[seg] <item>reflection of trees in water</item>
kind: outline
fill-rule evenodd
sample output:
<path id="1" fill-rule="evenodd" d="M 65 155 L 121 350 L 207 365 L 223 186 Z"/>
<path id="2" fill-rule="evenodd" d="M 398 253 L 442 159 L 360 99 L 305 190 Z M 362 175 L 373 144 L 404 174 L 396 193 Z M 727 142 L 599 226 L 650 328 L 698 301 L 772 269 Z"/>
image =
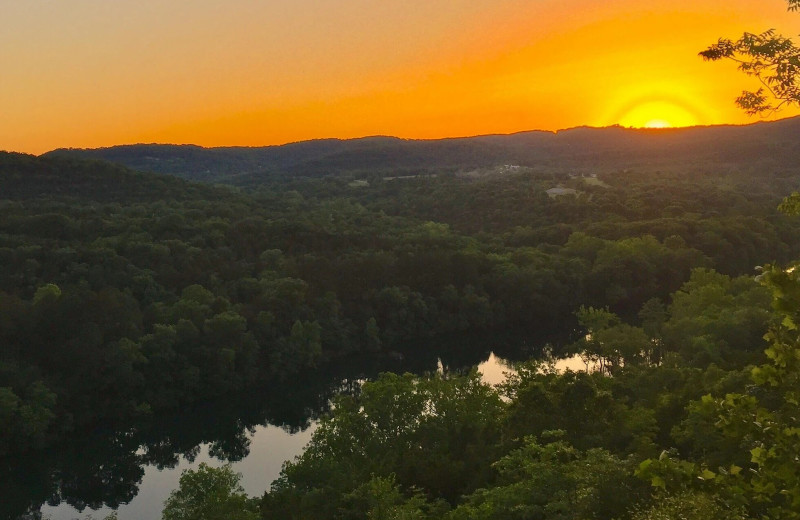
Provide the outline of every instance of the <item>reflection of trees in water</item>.
<path id="1" fill-rule="evenodd" d="M 360 391 L 360 381 L 375 377 L 379 371 L 392 369 L 370 360 L 356 359 L 345 362 L 277 384 L 249 390 L 245 393 L 197 406 L 168 416 L 164 415 L 114 430 L 99 428 L 93 433 L 65 441 L 61 445 L 40 453 L 29 453 L 0 461 L 0 486 L 4 496 L 0 504 L 0 519 L 14 519 L 27 512 L 33 514 L 45 503 L 52 505 L 64 502 L 79 510 L 108 506 L 112 508 L 131 501 L 136 495 L 146 466 L 153 465 L 159 469 L 174 468 L 182 457 L 192 462 L 200 452 L 200 445 L 208 444 L 210 456 L 234 463 L 248 456 L 250 447 L 250 436 L 257 426 L 272 424 L 292 433 L 304 430 L 328 410 L 333 394 Z"/>
<path id="2" fill-rule="evenodd" d="M 547 347 L 551 352 L 561 352 L 561 345 L 569 344 L 571 340 L 569 333 L 565 332 L 556 334 L 541 334 L 535 337 L 529 336 L 522 338 L 512 333 L 505 335 L 473 335 L 449 341 L 436 350 L 431 351 L 436 357 L 435 363 L 441 360 L 443 372 L 455 374 L 463 373 L 486 361 L 492 352 L 499 358 L 509 362 L 525 361 L 533 357 L 541 357 Z"/>
<path id="3" fill-rule="evenodd" d="M 369 359 L 363 357 L 345 360 L 300 377 L 180 411 L 168 416 L 160 416 L 115 430 L 99 428 L 91 434 L 73 439 L 45 452 L 9 458 L 0 464 L 0 486 L 4 496 L 0 504 L 0 519 L 14 519 L 26 513 L 34 513 L 45 503 L 52 505 L 64 502 L 79 510 L 107 506 L 114 508 L 131 501 L 137 494 L 146 466 L 153 465 L 159 469 L 174 468 L 182 457 L 192 462 L 199 454 L 201 445 L 208 444 L 210 456 L 235 463 L 249 455 L 251 433 L 260 425 L 275 425 L 290 433 L 302 432 L 328 410 L 332 396 L 343 393 L 358 394 L 363 382 L 374 378 L 383 371 L 423 373 L 436 371 L 440 358 L 447 371 L 459 372 L 484 361 L 490 350 L 507 343 L 506 338 L 471 337 L 410 345 L 398 356 Z M 533 351 L 520 352 L 518 337 L 515 348 L 500 349 L 509 358 L 529 357 Z"/>
<path id="4" fill-rule="evenodd" d="M 37 510 L 44 502 L 56 504 L 64 500 L 77 509 L 88 507 L 96 508 L 104 504 L 114 507 L 131 500 L 138 491 L 138 485 L 144 472 L 137 450 L 136 440 L 131 436 L 95 434 L 74 440 L 68 449 L 55 449 L 7 461 L 0 472 L 0 487 L 3 491 L 4 499 L 0 503 L 0 517 L 12 518 L 29 510 Z"/>
<path id="5" fill-rule="evenodd" d="M 96 509 L 105 505 L 114 508 L 131 501 L 136 495 L 147 465 L 154 465 L 159 469 L 174 468 L 183 457 L 192 462 L 199 453 L 201 444 L 208 444 L 210 456 L 233 462 L 243 459 L 250 453 L 250 435 L 258 425 L 274 424 L 292 433 L 305 429 L 327 409 L 327 404 L 338 387 L 340 377 L 333 374 L 318 373 L 314 377 L 300 378 L 276 387 L 252 389 L 244 395 L 230 397 L 167 416 L 161 416 L 113 431 L 99 429 L 91 434 L 75 438 L 44 452 L 9 458 L 0 464 L 0 486 L 4 496 L 0 504 L 0 519 L 13 519 L 27 512 L 37 511 L 45 502 L 53 506 L 64 501 L 80 511 L 87 507 Z"/>

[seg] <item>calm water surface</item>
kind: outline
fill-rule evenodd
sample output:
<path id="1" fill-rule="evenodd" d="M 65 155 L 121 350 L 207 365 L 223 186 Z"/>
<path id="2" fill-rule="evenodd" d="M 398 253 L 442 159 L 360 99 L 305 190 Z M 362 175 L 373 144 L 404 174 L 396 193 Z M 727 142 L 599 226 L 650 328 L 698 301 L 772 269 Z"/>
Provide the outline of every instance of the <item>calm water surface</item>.
<path id="1" fill-rule="evenodd" d="M 316 426 L 316 422 L 303 432 L 290 433 L 278 427 L 270 425 L 257 427 L 254 433 L 250 434 L 250 454 L 242 460 L 231 464 L 234 470 L 242 474 L 242 484 L 249 496 L 260 496 L 279 475 L 283 462 L 299 454 L 310 439 Z M 225 462 L 209 455 L 209 444 L 201 445 L 199 454 L 192 462 L 181 456 L 179 464 L 173 468 L 160 470 L 155 466 L 146 467 L 137 495 L 130 503 L 120 506 L 117 511 L 119 520 L 156 520 L 160 518 L 164 502 L 172 491 L 178 487 L 180 475 L 183 470 L 197 468 L 201 462 L 214 466 L 222 466 Z M 57 506 L 43 506 L 41 510 L 44 518 L 55 520 L 70 520 L 78 518 L 84 520 L 90 515 L 96 519 L 101 519 L 113 510 L 106 507 L 99 510 L 85 509 L 82 514 L 65 502 Z"/>
<path id="2" fill-rule="evenodd" d="M 242 485 L 249 496 L 260 496 L 279 475 L 283 463 L 301 453 L 316 428 L 317 422 L 312 420 L 305 428 L 291 432 L 286 428 L 270 425 L 255 426 L 245 431 L 246 439 L 242 444 L 249 447 L 249 452 L 242 459 L 232 463 L 233 470 L 242 474 Z M 172 491 L 178 487 L 180 475 L 184 470 L 197 468 L 202 462 L 217 467 L 227 462 L 210 454 L 214 448 L 207 442 L 186 456 L 179 456 L 176 464 L 172 467 L 161 469 L 154 465 L 146 466 L 135 497 L 127 504 L 123 504 L 117 509 L 118 519 L 123 520 L 156 520 L 160 518 L 164 502 Z M 41 509 L 43 517 L 53 520 L 101 519 L 113 511 L 109 506 L 98 509 L 84 508 L 82 512 L 63 502 L 55 506 L 44 505 Z M 490 384 L 500 384 L 512 370 L 508 362 L 491 353 L 488 358 L 477 366 L 484 381 Z M 583 370 L 587 367 L 578 357 L 557 361 L 557 369 Z"/>

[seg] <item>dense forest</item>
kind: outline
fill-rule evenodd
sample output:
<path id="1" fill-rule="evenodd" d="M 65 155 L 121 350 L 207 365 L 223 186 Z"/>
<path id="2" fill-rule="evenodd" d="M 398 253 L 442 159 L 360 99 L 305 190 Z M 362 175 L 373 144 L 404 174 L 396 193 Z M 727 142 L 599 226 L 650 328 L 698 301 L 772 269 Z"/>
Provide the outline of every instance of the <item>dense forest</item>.
<path id="1" fill-rule="evenodd" d="M 533 151 L 522 164 L 498 162 L 498 149 L 525 148 L 528 139 L 555 140 L 559 135 L 480 138 L 486 154 L 456 142 L 450 165 L 431 164 L 423 171 L 369 169 L 374 149 L 344 169 L 341 154 L 307 173 L 261 171 L 238 186 L 200 183 L 64 153 L 40 157 L 0 152 L 0 456 L 11 469 L 22 453 L 33 458 L 91 430 L 117 431 L 114 450 L 135 453 L 151 434 L 154 448 L 167 437 L 153 432 L 152 419 L 224 397 L 231 401 L 264 384 L 289 384 L 297 374 L 320 372 L 356 356 L 437 359 L 437 345 L 459 346 L 488 337 L 556 355 L 578 353 L 602 367 L 598 372 L 558 374 L 543 360 L 525 362 L 505 385 L 492 389 L 471 373 L 423 377 L 386 373 L 337 397 L 304 455 L 288 465 L 263 499 L 245 498 L 229 469 L 192 471 L 169 501 L 164 518 L 190 518 L 185 511 L 210 504 L 190 489 L 213 482 L 222 508 L 208 518 L 672 518 L 676 511 L 688 518 L 796 518 L 800 497 L 792 445 L 796 435 L 796 273 L 773 268 L 800 257 L 800 220 L 776 209 L 800 182 L 794 141 L 776 140 L 781 152 L 755 153 L 737 144 L 751 131 L 752 142 L 800 123 L 789 120 L 749 127 L 626 134 L 623 129 L 583 129 L 604 153 L 597 169 L 558 167 L 555 151 L 537 168 Z M 38 503 L 15 503 L 15 515 L 67 490 L 49 489 Z M 698 152 L 678 161 L 669 151 L 693 146 Z M 416 164 L 420 159 L 401 147 L 391 151 Z M 115 503 L 102 494 L 84 503 Z M 205 179 L 229 182 L 220 172 Z"/>

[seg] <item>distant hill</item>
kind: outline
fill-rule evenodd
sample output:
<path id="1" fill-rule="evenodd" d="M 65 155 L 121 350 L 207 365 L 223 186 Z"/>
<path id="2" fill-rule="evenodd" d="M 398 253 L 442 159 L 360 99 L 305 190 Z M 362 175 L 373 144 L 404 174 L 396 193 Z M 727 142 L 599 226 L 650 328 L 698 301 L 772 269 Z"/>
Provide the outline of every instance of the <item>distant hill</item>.
<path id="1" fill-rule="evenodd" d="M 39 157 L 16 153 L 0 152 L 0 200 L 21 200 L 42 198 L 55 199 L 70 199 L 77 198 L 86 201 L 131 203 L 135 202 L 172 199 L 177 200 L 218 198 L 224 190 L 167 176 L 134 171 L 123 166 L 102 161 L 58 156 Z"/>
<path id="2" fill-rule="evenodd" d="M 800 157 L 800 117 L 771 122 L 762 122 L 741 126 L 714 126 L 671 129 L 632 129 L 615 126 L 603 128 L 580 127 L 556 132 L 533 131 L 507 135 L 496 135 L 435 140 L 408 140 L 389 137 L 371 137 L 348 140 L 331 139 L 300 142 L 280 146 L 207 148 L 191 145 L 138 144 L 95 149 L 60 149 L 49 152 L 44 156 L 100 159 L 124 165 L 135 170 L 169 174 L 188 179 L 242 185 L 254 185 L 274 176 L 311 177 L 342 175 L 357 178 L 375 174 L 406 175 L 462 171 L 511 164 L 542 170 L 572 170 L 595 173 L 625 169 L 670 169 L 707 164 L 745 166 L 794 167 Z"/>

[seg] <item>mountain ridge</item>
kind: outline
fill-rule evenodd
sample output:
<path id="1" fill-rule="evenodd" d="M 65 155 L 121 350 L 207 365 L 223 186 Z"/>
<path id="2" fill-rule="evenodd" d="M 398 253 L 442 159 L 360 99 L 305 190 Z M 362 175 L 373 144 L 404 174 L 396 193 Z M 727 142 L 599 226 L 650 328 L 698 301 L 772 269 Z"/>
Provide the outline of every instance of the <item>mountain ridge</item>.
<path id="1" fill-rule="evenodd" d="M 41 155 L 99 159 L 121 164 L 136 170 L 168 174 L 192 180 L 247 185 L 256 185 L 275 176 L 318 177 L 332 175 L 361 178 L 376 174 L 391 175 L 411 175 L 452 172 L 492 167 L 503 164 L 514 164 L 534 168 L 602 172 L 612 170 L 635 168 L 670 168 L 680 161 L 750 164 L 767 161 L 777 166 L 789 166 L 800 154 L 800 116 L 768 122 L 760 121 L 745 125 L 718 125 L 660 129 L 642 129 L 617 126 L 601 127 L 582 126 L 555 131 L 533 130 L 512 133 L 436 139 L 407 139 L 389 136 L 370 136 L 351 139 L 328 138 L 259 147 L 229 146 L 208 148 L 191 144 L 133 144 L 91 149 L 57 149 Z"/>

